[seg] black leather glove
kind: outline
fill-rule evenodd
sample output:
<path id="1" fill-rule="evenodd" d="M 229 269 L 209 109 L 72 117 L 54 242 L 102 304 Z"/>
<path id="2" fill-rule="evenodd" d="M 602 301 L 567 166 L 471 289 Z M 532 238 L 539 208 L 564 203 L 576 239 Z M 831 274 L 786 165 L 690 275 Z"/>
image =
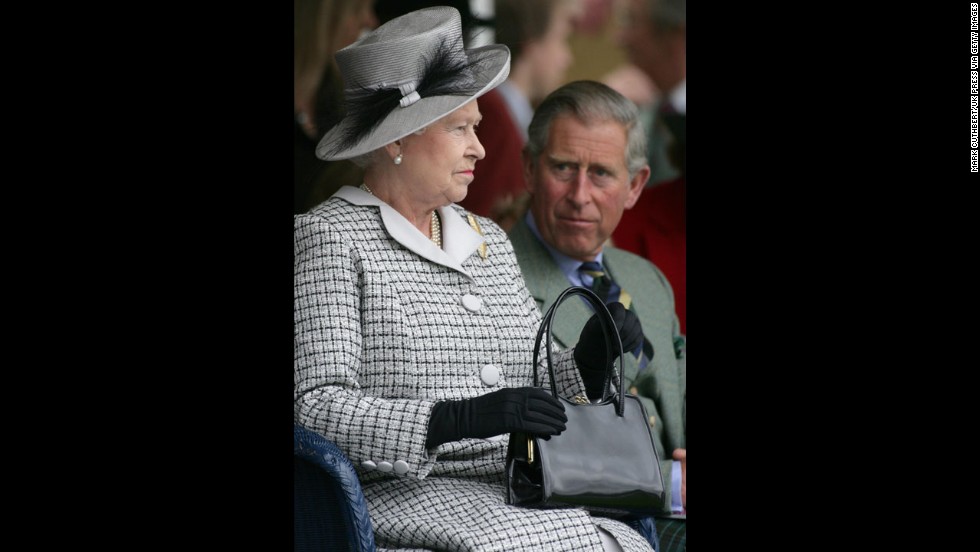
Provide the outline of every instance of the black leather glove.
<path id="1" fill-rule="evenodd" d="M 477 397 L 455 401 L 443 401 L 436 404 L 432 411 L 428 428 L 426 446 L 432 448 L 446 442 L 459 440 L 463 438 L 484 438 L 516 431 L 522 431 L 547 439 L 562 432 L 567 421 L 562 404 L 543 388 L 524 387 L 520 388 L 505 388 Z"/>
<path id="2" fill-rule="evenodd" d="M 574 357 L 586 387 L 586 392 L 589 399 L 593 401 L 602 397 L 602 385 L 608 365 L 606 361 L 606 347 L 604 335 L 597 315 L 595 313 L 584 326 L 574 352 Z M 641 324 L 637 316 L 633 312 L 626 309 L 621 302 L 610 302 L 607 307 L 620 334 L 624 352 L 629 353 L 637 349 L 643 342 L 644 337 Z"/>

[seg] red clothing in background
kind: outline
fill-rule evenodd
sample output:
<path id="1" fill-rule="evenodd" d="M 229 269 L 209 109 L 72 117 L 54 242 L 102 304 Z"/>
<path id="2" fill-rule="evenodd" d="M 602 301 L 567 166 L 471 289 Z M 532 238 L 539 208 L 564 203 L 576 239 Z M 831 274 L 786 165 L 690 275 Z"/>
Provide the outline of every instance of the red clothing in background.
<path id="1" fill-rule="evenodd" d="M 613 245 L 643 257 L 655 264 L 664 273 L 673 289 L 677 314 L 682 334 L 686 334 L 686 184 L 683 176 L 643 191 L 636 205 L 623 213 L 622 219 L 612 235 Z"/>

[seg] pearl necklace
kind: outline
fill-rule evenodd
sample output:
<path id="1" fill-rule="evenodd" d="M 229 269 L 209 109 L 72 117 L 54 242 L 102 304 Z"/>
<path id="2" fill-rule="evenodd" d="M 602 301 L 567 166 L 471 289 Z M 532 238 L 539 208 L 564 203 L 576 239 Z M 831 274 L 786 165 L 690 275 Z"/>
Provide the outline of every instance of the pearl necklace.
<path id="1" fill-rule="evenodd" d="M 433 209 L 430 224 L 430 239 L 437 247 L 442 248 L 441 223 L 436 211 Z M 370 194 L 374 195 L 366 183 L 362 183 L 359 188 Z"/>

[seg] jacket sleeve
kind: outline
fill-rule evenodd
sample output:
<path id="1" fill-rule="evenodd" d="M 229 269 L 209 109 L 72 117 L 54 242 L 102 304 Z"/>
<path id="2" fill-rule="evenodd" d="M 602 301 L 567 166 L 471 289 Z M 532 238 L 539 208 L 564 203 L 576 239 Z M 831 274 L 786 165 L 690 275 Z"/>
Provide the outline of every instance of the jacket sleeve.
<path id="1" fill-rule="evenodd" d="M 294 418 L 300 424 L 333 440 L 352 458 L 365 458 L 393 463 L 395 474 L 418 478 L 424 478 L 435 463 L 435 454 L 429 455 L 425 448 L 428 420 L 435 401 L 412 399 L 394 399 L 366 396 L 359 385 L 362 343 L 361 322 L 361 277 L 357 253 L 338 230 L 317 215 L 297 215 L 294 227 Z"/>

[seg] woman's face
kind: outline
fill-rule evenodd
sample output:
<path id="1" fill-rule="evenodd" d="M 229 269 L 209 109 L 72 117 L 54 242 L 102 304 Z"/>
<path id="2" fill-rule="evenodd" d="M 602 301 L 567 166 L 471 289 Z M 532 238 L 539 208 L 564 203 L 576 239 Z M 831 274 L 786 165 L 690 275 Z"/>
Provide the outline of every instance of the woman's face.
<path id="1" fill-rule="evenodd" d="M 461 201 L 465 198 L 469 184 L 474 180 L 473 172 L 476 162 L 485 157 L 485 151 L 476 134 L 477 127 L 482 117 L 478 109 L 477 101 L 473 100 L 445 117 L 429 125 L 422 134 L 411 134 L 401 139 L 401 151 L 404 160 L 396 170 L 401 173 L 420 201 L 428 207 L 442 206 Z"/>

